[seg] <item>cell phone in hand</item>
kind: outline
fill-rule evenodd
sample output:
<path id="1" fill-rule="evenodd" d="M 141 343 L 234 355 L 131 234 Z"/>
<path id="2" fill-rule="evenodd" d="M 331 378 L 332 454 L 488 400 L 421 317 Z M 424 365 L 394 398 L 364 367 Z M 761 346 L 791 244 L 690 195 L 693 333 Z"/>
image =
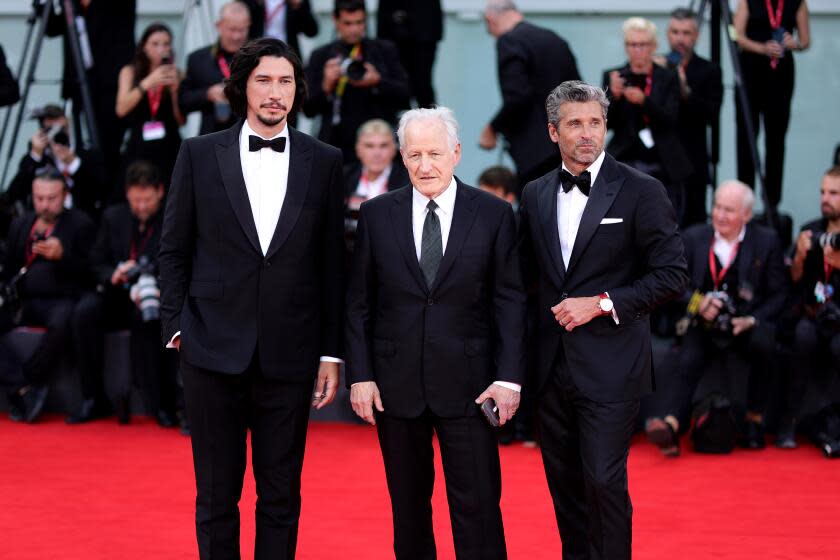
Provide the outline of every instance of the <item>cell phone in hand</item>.
<path id="1" fill-rule="evenodd" d="M 479 406 L 488 423 L 493 427 L 500 427 L 500 422 L 499 411 L 494 399 L 488 398 Z"/>
<path id="2" fill-rule="evenodd" d="M 161 65 L 167 65 L 171 64 L 171 57 L 167 55 L 166 55 L 161 58 Z"/>

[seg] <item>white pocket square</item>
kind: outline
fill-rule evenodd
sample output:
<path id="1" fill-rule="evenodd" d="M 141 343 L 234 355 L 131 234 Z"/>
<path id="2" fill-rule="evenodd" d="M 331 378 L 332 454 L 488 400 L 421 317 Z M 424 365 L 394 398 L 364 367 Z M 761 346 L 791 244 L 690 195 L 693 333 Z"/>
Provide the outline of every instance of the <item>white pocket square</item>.
<path id="1" fill-rule="evenodd" d="M 610 224 L 622 223 L 624 219 L 620 218 L 603 218 L 600 223 L 601 225 Z"/>

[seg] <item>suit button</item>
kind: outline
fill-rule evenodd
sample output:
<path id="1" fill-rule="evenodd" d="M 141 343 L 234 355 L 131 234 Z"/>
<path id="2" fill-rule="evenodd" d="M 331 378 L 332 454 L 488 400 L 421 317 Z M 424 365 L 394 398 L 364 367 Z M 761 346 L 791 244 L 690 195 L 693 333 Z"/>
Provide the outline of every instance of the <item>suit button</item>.
<path id="1" fill-rule="evenodd" d="M 271 263 L 270 260 L 264 260 L 264 263 L 265 267 L 269 268 L 271 267 Z"/>
<path id="2" fill-rule="evenodd" d="M 432 298 L 428 298 L 427 301 L 427 306 L 431 306 L 434 305 L 434 300 Z"/>
<path id="3" fill-rule="evenodd" d="M 564 291 L 561 295 L 561 300 L 567 299 L 568 298 L 568 294 L 565 292 Z"/>

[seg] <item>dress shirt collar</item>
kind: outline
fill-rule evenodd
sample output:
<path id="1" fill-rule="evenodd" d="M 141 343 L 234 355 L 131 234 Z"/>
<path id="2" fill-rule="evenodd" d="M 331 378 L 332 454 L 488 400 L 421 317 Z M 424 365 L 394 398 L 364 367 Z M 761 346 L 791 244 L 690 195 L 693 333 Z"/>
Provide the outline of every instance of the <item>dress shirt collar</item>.
<path id="1" fill-rule="evenodd" d="M 601 168 L 605 158 L 605 151 L 602 151 L 596 160 L 588 167 L 584 171 L 590 171 L 591 180 L 590 182 L 591 188 L 595 186 L 596 180 Z M 562 169 L 570 173 L 572 172 L 566 167 L 565 163 L 562 164 Z"/>
<path id="2" fill-rule="evenodd" d="M 457 191 L 457 184 L 454 175 L 449 184 L 444 191 L 434 198 L 434 200 L 438 206 L 438 212 L 442 212 L 447 215 L 452 216 L 454 209 Z M 430 198 L 422 194 L 414 187 L 412 187 L 413 195 L 413 202 L 414 206 L 419 206 L 426 207 Z"/>
<path id="3" fill-rule="evenodd" d="M 248 137 L 251 135 L 255 135 L 261 138 L 263 137 L 252 130 L 248 122 L 245 118 L 240 134 L 240 146 L 244 145 L 246 150 L 248 147 Z M 270 138 L 262 138 L 265 140 L 271 140 L 282 137 L 286 137 L 287 139 L 286 154 L 290 147 L 289 131 L 288 122 L 281 132 Z"/>
<path id="4" fill-rule="evenodd" d="M 741 230 L 736 241 L 729 241 L 727 240 L 715 230 L 714 235 L 715 243 L 724 243 L 730 246 L 734 245 L 736 243 L 740 243 L 744 241 L 746 230 L 746 224 Z"/>

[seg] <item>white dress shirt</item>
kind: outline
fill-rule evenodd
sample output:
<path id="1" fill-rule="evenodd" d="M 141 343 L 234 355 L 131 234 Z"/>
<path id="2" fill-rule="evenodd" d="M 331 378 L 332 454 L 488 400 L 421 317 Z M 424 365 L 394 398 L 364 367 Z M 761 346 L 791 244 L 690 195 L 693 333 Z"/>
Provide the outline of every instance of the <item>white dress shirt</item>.
<path id="1" fill-rule="evenodd" d="M 726 267 L 730 263 L 730 259 L 733 258 L 733 252 L 738 244 L 742 242 L 745 236 L 746 229 L 744 225 L 741 230 L 736 240 L 731 242 L 722 237 L 716 230 L 714 234 L 714 241 L 713 250 L 722 267 Z"/>
<path id="2" fill-rule="evenodd" d="M 387 191 L 387 184 L 393 165 L 389 165 L 376 179 L 370 180 L 366 177 L 366 173 L 363 168 L 355 193 L 356 196 L 369 200 Z"/>
<path id="3" fill-rule="evenodd" d="M 288 11 L 287 0 L 265 0 L 264 8 L 266 16 L 264 31 L 264 36 L 271 37 L 287 42 L 286 20 Z M 267 17 L 273 15 L 270 21 Z"/>

